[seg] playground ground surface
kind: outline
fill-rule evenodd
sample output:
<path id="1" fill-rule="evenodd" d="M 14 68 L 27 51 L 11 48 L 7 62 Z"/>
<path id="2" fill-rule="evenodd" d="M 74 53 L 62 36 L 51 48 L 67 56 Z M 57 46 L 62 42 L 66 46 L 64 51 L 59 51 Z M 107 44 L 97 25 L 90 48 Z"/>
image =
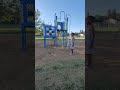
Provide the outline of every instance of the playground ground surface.
<path id="1" fill-rule="evenodd" d="M 102 90 L 116 90 L 114 89 L 119 90 L 120 72 L 120 61 L 119 57 L 120 53 L 120 33 L 116 32 L 103 32 L 99 31 L 101 32 L 96 32 L 96 38 L 95 43 L 97 47 L 96 48 L 95 56 L 93 61 L 94 67 L 91 69 L 87 69 L 89 70 L 84 73 L 84 68 L 82 68 L 84 65 L 81 59 L 71 60 L 67 60 L 67 58 L 65 63 L 64 61 L 64 65 L 62 60 L 54 63 L 50 61 L 48 65 L 46 62 L 46 61 L 42 63 L 38 63 L 43 65 L 41 66 L 36 66 L 36 87 L 39 86 L 41 80 L 40 76 L 44 76 L 44 80 L 49 78 L 45 78 L 47 77 L 55 77 L 54 74 L 55 72 L 58 77 L 60 73 L 66 72 L 64 75 L 66 75 L 65 78 L 68 78 L 67 76 L 71 75 L 69 78 L 74 77 L 72 80 L 74 81 L 76 77 L 79 80 L 78 77 L 80 78 L 80 76 L 76 76 L 77 74 L 80 75 L 83 70 L 83 76 L 81 75 L 81 78 L 84 78 L 85 73 L 87 76 L 88 86 L 90 88 L 94 88 L 94 89 L 91 90 L 95 90 L 95 88 L 95 87 L 99 89 L 98 90 L 102 87 L 102 88 L 106 87 L 106 89 L 100 89 Z M 30 72 L 28 67 L 31 67 L 33 64 L 30 63 L 32 57 L 34 62 L 33 54 L 34 56 L 34 49 L 32 49 L 31 43 L 29 43 L 27 47 L 28 47 L 26 51 L 21 50 L 21 34 L 17 33 L 13 33 L 12 35 L 12 32 L 9 34 L 0 34 L 0 48 L 1 52 L 0 57 L 0 64 L 2 73 L 0 74 L 1 76 L 0 86 L 0 90 L 6 90 L 10 89 L 7 87 L 11 86 L 11 89 L 16 90 L 19 88 L 20 90 L 24 88 L 21 87 L 25 87 L 24 84 L 25 83 L 29 84 L 28 85 L 28 88 L 31 84 L 31 82 L 29 80 L 31 79 Z M 43 49 L 39 48 L 40 47 L 42 47 L 39 45 L 40 41 L 38 39 L 38 45 L 36 44 L 38 47 L 38 51 L 44 52 Z M 28 42 L 31 42 L 31 41 L 33 34 L 29 35 Z M 72 84 L 67 83 L 69 84 L 64 84 L 64 86 L 68 87 L 72 85 L 73 85 L 71 88 L 75 86 Z M 45 84 L 48 85 L 48 89 L 49 87 L 48 82 L 47 84 L 43 81 L 44 86 Z M 66 73 L 70 71 L 70 68 L 72 73 Z M 28 74 L 26 74 L 26 73 L 30 74 L 27 76 L 23 76 Z M 15 82 L 19 82 L 20 83 L 19 85 Z M 38 53 L 38 55 L 41 55 L 41 53 Z M 80 62 L 80 65 L 78 65 L 78 62 Z M 63 76 L 63 74 L 61 74 L 61 78 Z M 57 71 L 58 70 L 62 70 L 63 71 Z M 75 81 L 79 83 L 80 81 Z M 62 68 L 66 68 L 67 69 L 62 69 Z M 81 68 L 82 71 L 80 71 L 80 68 Z M 77 73 L 79 70 L 80 72 L 78 73 Z M 49 79 L 50 81 L 53 79 Z M 79 85 L 78 83 L 76 86 Z M 75 75 L 72 74 L 76 73 L 75 74 Z M 46 85 L 45 88 L 47 88 Z M 63 56 L 62 59 L 64 58 Z M 72 62 L 75 61 L 74 63 Z M 47 70 L 50 69 L 52 70 Z M 75 70 L 74 72 L 72 71 Z M 113 40 L 112 38 L 113 36 Z M 77 66 L 76 64 L 77 62 Z M 26 70 L 25 68 L 26 66 Z M 3 70 L 4 68 L 4 72 Z M 111 85 L 111 89 L 110 88 Z"/>
<path id="2" fill-rule="evenodd" d="M 36 88 L 42 88 L 43 86 L 46 88 L 50 88 L 50 87 L 54 90 L 53 88 L 54 86 L 59 88 L 61 85 L 61 87 L 65 87 L 67 88 L 72 85 L 73 86 L 69 88 L 71 88 L 74 90 L 73 88 L 74 86 L 80 88 L 84 86 L 84 84 L 82 84 L 83 86 L 80 85 L 75 82 L 77 82 L 81 83 L 81 81 L 84 82 L 84 76 L 85 78 L 85 84 L 87 88 L 88 86 L 88 90 L 109 90 L 119 90 L 120 88 L 119 84 L 120 78 L 120 61 L 119 57 L 120 51 L 119 45 L 120 47 L 120 33 L 119 31 L 113 32 L 114 31 L 110 32 L 106 31 L 104 32 L 100 31 L 95 33 L 95 53 L 93 56 L 93 67 L 86 69 L 85 74 L 84 71 L 84 64 L 82 65 L 80 64 L 85 63 L 80 59 L 72 60 L 72 56 L 69 57 L 71 58 L 66 59 L 66 61 L 64 60 L 65 58 L 66 57 L 62 57 L 62 60 L 59 59 L 58 62 L 56 60 L 54 64 L 52 63 L 54 62 L 47 60 L 45 62 L 41 63 L 43 66 L 37 67 L 40 65 L 36 64 Z M 59 78 L 64 81 L 66 79 L 62 79 L 59 77 L 65 77 L 65 74 L 68 79 L 67 78 L 67 82 L 61 83 L 59 87 L 58 82 L 57 85 L 54 82 L 51 86 L 50 83 L 52 81 L 59 81 Z M 76 62 L 78 63 L 79 61 L 80 66 L 78 65 L 76 65 L 80 67 L 76 68 L 72 69 L 74 68 Z M 53 58 L 53 57 L 48 55 L 49 59 Z M 39 81 L 43 81 L 42 87 L 41 85 L 40 87 L 41 82 Z M 49 63 L 49 65 L 47 64 L 45 65 L 46 62 L 50 62 Z M 70 89 L 61 89 L 64 90 L 72 90 Z M 44 48 L 43 47 L 42 52 L 44 52 Z M 74 89 L 77 90 L 83 90 L 81 89 Z M 36 44 L 38 48 L 40 46 Z M 69 80 L 72 78 L 73 81 Z M 80 73 L 77 71 L 78 69 L 80 72 Z M 83 77 L 81 74 L 84 74 Z M 40 43 L 39 39 L 38 42 Z M 45 49 L 48 50 L 49 52 L 49 49 Z M 45 78 L 47 77 L 49 77 L 50 78 Z M 72 64 L 69 63 L 72 62 Z M 41 79 L 40 77 L 40 76 L 42 77 Z M 44 77 L 44 79 L 42 79 L 43 77 Z M 81 51 L 80 48 L 79 50 Z M 62 49 L 61 52 L 63 51 Z M 68 65 L 69 67 L 66 66 Z M 71 71 L 72 73 L 69 72 Z M 79 73 L 79 76 L 76 75 L 78 75 Z M 48 81 L 47 83 L 45 82 Z M 82 46 L 81 44 L 80 46 Z M 81 58 L 80 56 L 79 58 Z M 63 60 L 65 61 L 61 61 Z M 62 63 L 64 62 L 64 64 Z M 43 56 L 44 58 L 44 55 Z M 78 80 L 80 81 L 77 81 Z M 73 83 L 74 82 L 76 83 Z"/>
<path id="3" fill-rule="evenodd" d="M 74 55 L 71 55 L 70 57 L 70 50 L 66 48 L 57 47 L 55 48 L 52 46 L 50 46 L 46 48 L 44 48 L 43 44 L 43 40 L 35 40 L 35 68 L 36 66 L 35 72 L 36 90 L 84 90 L 85 80 L 85 75 L 84 60 L 85 58 L 84 53 L 85 49 L 84 44 L 84 39 L 80 39 L 82 40 L 76 40 L 75 42 L 75 46 Z M 47 39 L 48 44 L 50 43 L 49 39 L 48 41 Z"/>
<path id="4" fill-rule="evenodd" d="M 84 56 L 85 46 L 84 46 L 85 44 L 83 39 L 79 40 L 75 40 L 75 44 L 74 55 L 70 55 L 70 51 L 69 47 L 68 50 L 66 47 L 62 48 L 61 46 L 57 47 L 52 46 L 50 45 L 54 43 L 52 42 L 51 44 L 51 40 L 47 40 L 47 43 L 48 47 L 46 48 L 44 48 L 44 41 L 42 40 L 35 40 L 35 62 L 36 60 L 35 64 L 36 62 L 35 66 L 38 66 L 44 64 L 55 62 L 60 60 L 64 60 L 67 59 L 65 60 L 74 59 L 82 59 L 86 58 Z"/>

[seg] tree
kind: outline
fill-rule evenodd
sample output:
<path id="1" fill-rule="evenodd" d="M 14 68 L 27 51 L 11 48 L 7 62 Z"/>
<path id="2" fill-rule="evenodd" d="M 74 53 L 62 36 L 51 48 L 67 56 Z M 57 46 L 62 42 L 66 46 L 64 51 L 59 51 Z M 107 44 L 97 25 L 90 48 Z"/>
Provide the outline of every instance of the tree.
<path id="1" fill-rule="evenodd" d="M 0 3 L 0 9 L 1 7 L 0 12 L 1 12 L 0 15 L 0 19 L 4 21 L 5 21 L 5 23 L 9 22 L 10 24 L 12 20 L 16 21 L 16 23 L 20 23 L 21 17 L 20 5 L 20 1 L 19 3 L 20 0 L 2 0 Z"/>
<path id="2" fill-rule="evenodd" d="M 116 15 L 117 15 L 116 9 L 113 9 L 112 14 L 112 18 L 116 19 Z"/>
<path id="3" fill-rule="evenodd" d="M 117 13 L 116 18 L 119 22 L 120 20 L 120 13 Z"/>
<path id="4" fill-rule="evenodd" d="M 15 25 L 16 24 L 20 23 L 22 17 L 21 16 L 21 11 L 20 4 L 20 0 L 13 0 L 11 4 L 11 6 L 13 6 L 14 13 L 13 20 L 15 21 Z"/>
<path id="5" fill-rule="evenodd" d="M 42 35 L 43 33 L 43 26 L 44 22 L 42 22 L 42 20 L 40 18 L 40 12 L 37 8 L 37 10 L 35 10 L 35 24 L 36 30 L 36 34 L 38 34 L 38 33 Z"/>
<path id="6" fill-rule="evenodd" d="M 88 11 L 87 14 L 88 17 L 90 15 Z"/>
<path id="7" fill-rule="evenodd" d="M 111 9 L 109 9 L 108 12 L 108 14 L 107 14 L 109 18 L 110 18 L 112 14 Z"/>
<path id="8" fill-rule="evenodd" d="M 0 5 L 0 9 L 1 7 L 0 12 L 0 20 L 2 20 L 3 12 L 4 12 L 3 9 L 4 11 L 3 7 L 4 9 L 3 0 L 1 0 Z"/>
<path id="9" fill-rule="evenodd" d="M 39 9 L 35 10 L 35 23 L 37 27 L 41 22 L 40 18 L 39 20 L 40 15 L 40 11 L 38 10 Z"/>

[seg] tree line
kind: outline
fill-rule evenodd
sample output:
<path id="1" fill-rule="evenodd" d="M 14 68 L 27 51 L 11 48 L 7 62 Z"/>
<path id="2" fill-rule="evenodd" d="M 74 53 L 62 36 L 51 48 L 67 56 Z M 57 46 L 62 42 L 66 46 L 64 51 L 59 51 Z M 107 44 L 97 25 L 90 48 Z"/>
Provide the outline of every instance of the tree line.
<path id="1" fill-rule="evenodd" d="M 44 24 L 46 23 L 42 20 L 40 18 L 41 13 L 40 12 L 37 8 L 35 11 L 35 34 L 37 35 L 41 35 L 42 37 L 43 33 L 43 24 Z"/>
<path id="2" fill-rule="evenodd" d="M 95 22 L 101 22 L 105 20 L 110 18 L 114 19 L 118 21 L 120 21 L 120 12 L 119 12 L 115 9 L 109 9 L 106 13 L 106 15 L 99 15 L 97 14 L 93 17 L 95 17 Z M 89 11 L 87 14 L 89 15 Z"/>
<path id="3" fill-rule="evenodd" d="M 0 23 L 7 24 L 19 24 L 21 20 L 21 13 L 20 0 L 1 0 L 0 5 Z"/>

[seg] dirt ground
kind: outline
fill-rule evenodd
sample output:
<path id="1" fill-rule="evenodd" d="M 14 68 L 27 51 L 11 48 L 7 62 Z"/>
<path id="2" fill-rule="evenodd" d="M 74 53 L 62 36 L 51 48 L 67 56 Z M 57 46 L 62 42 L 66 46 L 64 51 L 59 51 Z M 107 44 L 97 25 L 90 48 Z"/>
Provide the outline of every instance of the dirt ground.
<path id="1" fill-rule="evenodd" d="M 84 53 L 85 49 L 85 47 L 84 40 L 76 40 L 75 43 L 74 55 L 70 55 L 70 49 L 60 47 L 56 47 L 56 48 L 52 46 L 50 46 L 46 48 L 44 48 L 43 44 L 43 40 L 35 40 L 35 66 L 37 66 L 50 63 L 56 62 L 62 60 L 67 60 L 74 59 L 72 60 L 77 59 L 84 59 L 85 57 Z M 48 45 L 50 42 L 51 41 L 48 41 Z"/>

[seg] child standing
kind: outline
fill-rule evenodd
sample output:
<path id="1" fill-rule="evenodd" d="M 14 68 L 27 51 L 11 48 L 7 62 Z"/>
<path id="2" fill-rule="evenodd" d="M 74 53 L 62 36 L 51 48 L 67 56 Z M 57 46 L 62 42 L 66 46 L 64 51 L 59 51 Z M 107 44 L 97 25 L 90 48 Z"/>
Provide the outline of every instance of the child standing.
<path id="1" fill-rule="evenodd" d="M 86 34 L 85 37 L 85 58 L 87 63 L 87 67 L 90 66 L 91 66 L 92 62 L 92 56 L 94 48 L 94 41 L 95 35 L 95 31 L 93 23 L 94 21 L 94 17 L 92 16 L 88 16 L 87 19 L 87 28 L 85 34 Z"/>
<path id="2" fill-rule="evenodd" d="M 71 51 L 70 55 L 73 55 L 74 43 L 75 39 L 74 38 L 74 33 L 71 33 L 70 38 L 70 47 Z"/>

